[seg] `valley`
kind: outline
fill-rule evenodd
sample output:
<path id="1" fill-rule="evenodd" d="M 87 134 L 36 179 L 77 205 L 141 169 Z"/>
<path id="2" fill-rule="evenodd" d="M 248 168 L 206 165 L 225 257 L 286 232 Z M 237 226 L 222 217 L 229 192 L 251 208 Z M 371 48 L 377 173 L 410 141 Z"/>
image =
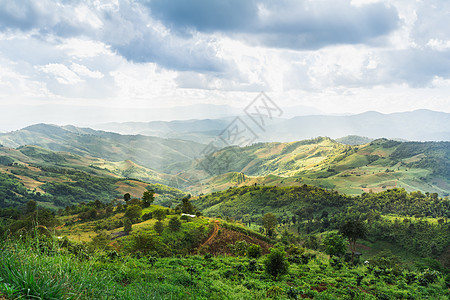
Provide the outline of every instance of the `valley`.
<path id="1" fill-rule="evenodd" d="M 40 124 L 0 135 L 0 237 L 7 246 L 0 249 L 0 297 L 15 299 L 26 294 L 41 297 L 46 293 L 48 298 L 67 299 L 74 295 L 82 299 L 96 298 L 129 299 L 167 298 L 188 299 L 196 298 L 223 299 L 232 294 L 233 298 L 248 299 L 260 298 L 285 299 L 315 298 L 329 299 L 358 297 L 362 299 L 391 298 L 421 299 L 428 296 L 444 300 L 448 295 L 450 241 L 448 231 L 450 213 L 449 190 L 449 142 L 412 142 L 384 139 L 371 139 L 352 136 L 335 140 L 325 137 L 285 143 L 275 142 L 227 147 L 205 156 L 201 154 L 207 145 L 186 140 L 124 135 L 74 127 Z M 344 230 L 347 223 L 363 230 L 352 243 L 352 235 Z M 66 275 L 56 283 L 42 281 L 55 271 Z M 286 267 L 271 269 L 271 259 Z M 89 281 L 91 289 L 83 288 Z M 357 261 L 351 258 L 357 252 Z"/>

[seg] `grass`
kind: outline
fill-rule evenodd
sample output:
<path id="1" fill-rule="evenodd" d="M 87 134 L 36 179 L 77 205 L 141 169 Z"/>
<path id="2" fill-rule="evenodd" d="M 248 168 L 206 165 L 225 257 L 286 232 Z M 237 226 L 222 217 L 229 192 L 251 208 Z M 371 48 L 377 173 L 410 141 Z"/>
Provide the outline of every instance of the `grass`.
<path id="1" fill-rule="evenodd" d="M 32 239 L 25 241 L 6 241 L 0 251 L 0 293 L 8 299 L 201 299 L 291 299 L 305 297 L 321 299 L 425 299 L 448 299 L 449 293 L 441 276 L 433 283 L 423 286 L 416 282 L 407 284 L 403 274 L 396 275 L 390 274 L 377 276 L 365 266 L 351 267 L 344 263 L 341 268 L 332 266 L 327 255 L 313 251 L 307 251 L 317 256 L 306 263 L 291 263 L 288 274 L 276 281 L 264 273 L 263 263 L 264 257 L 257 259 L 254 270 L 250 268 L 250 258 L 221 256 L 211 258 L 200 256 L 183 256 L 153 259 L 122 256 L 116 259 L 111 259 L 103 252 L 90 253 L 87 259 L 68 253 L 66 248 L 60 247 L 54 242 Z M 361 284 L 357 284 L 358 276 L 362 276 Z"/>

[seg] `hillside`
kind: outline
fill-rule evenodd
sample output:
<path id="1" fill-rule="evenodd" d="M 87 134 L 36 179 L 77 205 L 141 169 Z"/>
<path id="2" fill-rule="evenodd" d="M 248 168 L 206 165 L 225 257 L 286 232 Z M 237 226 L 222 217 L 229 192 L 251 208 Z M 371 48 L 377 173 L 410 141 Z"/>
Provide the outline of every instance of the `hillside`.
<path id="1" fill-rule="evenodd" d="M 154 189 L 157 194 L 156 200 L 168 204 L 174 199 L 186 195 L 179 190 L 160 184 L 170 180 L 170 176 L 160 174 L 151 170 L 137 165 L 130 161 L 112 162 L 90 157 L 84 157 L 65 152 L 55 152 L 35 146 L 25 146 L 14 149 L 0 146 L 0 206 L 15 206 L 23 204 L 31 200 L 37 201 L 38 205 L 50 208 L 62 208 L 68 205 L 96 200 L 107 202 L 117 198 L 122 198 L 123 194 L 128 192 L 134 197 L 141 197 L 143 192 L 148 188 Z M 131 178 L 140 178 L 147 181 L 138 180 Z M 166 196 L 158 196 L 162 193 Z"/>
<path id="2" fill-rule="evenodd" d="M 6 147 L 15 148 L 26 145 L 34 145 L 55 151 L 64 151 L 83 156 L 90 156 L 100 158 L 114 162 L 128 160 L 134 161 L 138 164 L 154 170 L 163 172 L 169 168 L 171 164 L 182 162 L 187 162 L 198 156 L 205 146 L 196 142 L 139 135 L 124 135 L 85 128 L 80 128 L 72 126 L 60 126 L 44 124 L 36 124 L 20 130 L 2 134 L 0 134 L 0 144 Z"/>
<path id="3" fill-rule="evenodd" d="M 406 256 L 414 254 L 420 257 L 428 257 L 439 258 L 443 265 L 450 267 L 448 256 L 450 252 L 450 237 L 446 232 L 450 225 L 445 221 L 450 215 L 450 199 L 446 198 L 440 198 L 435 194 L 423 194 L 419 192 L 409 193 L 402 189 L 395 189 L 377 193 L 369 193 L 358 196 L 351 196 L 311 186 L 304 185 L 300 187 L 251 186 L 235 188 L 196 197 L 192 201 L 205 215 L 213 217 L 218 216 L 239 221 L 255 229 L 260 228 L 262 224 L 262 217 L 268 213 L 275 214 L 278 225 L 278 232 L 283 236 L 302 236 L 304 240 L 306 235 L 312 234 L 317 235 L 325 231 L 336 230 L 349 218 L 365 220 L 367 232 L 366 240 L 373 247 L 379 247 L 380 243 L 388 243 L 392 249 L 398 248 L 405 252 Z"/>
<path id="4" fill-rule="evenodd" d="M 359 136 L 355 135 L 349 135 L 344 137 L 335 139 L 335 141 L 336 141 L 342 144 L 351 145 L 363 145 L 369 143 L 373 141 L 373 139 L 366 137 Z"/>
<path id="5" fill-rule="evenodd" d="M 203 193 L 225 189 L 229 187 L 261 184 L 283 186 L 293 186 L 305 184 L 311 184 L 349 194 L 358 194 L 371 191 L 382 191 L 390 188 L 401 187 L 409 191 L 419 190 L 432 193 L 437 192 L 441 195 L 448 195 L 450 191 L 450 142 L 400 142 L 384 139 L 379 139 L 367 144 L 355 146 L 341 144 L 328 138 L 317 138 L 315 139 L 289 143 L 260 143 L 245 147 L 231 147 L 223 149 L 205 158 L 196 164 L 193 169 L 188 169 L 186 173 L 197 174 L 202 183 L 189 188 L 193 191 Z"/>
<path id="6" fill-rule="evenodd" d="M 35 158 L 50 164 L 62 164 L 72 167 L 82 166 L 91 172 L 95 169 L 100 173 L 129 178 L 135 178 L 147 182 L 164 184 L 196 194 L 218 191 L 230 187 L 257 184 L 284 186 L 298 186 L 305 183 L 349 194 L 359 194 L 370 191 L 382 191 L 390 188 L 401 187 L 409 191 L 417 190 L 444 195 L 450 194 L 449 154 L 450 150 L 449 142 L 401 142 L 384 139 L 380 139 L 361 145 L 349 145 L 327 138 L 319 138 L 288 143 L 259 143 L 244 147 L 228 147 L 199 160 L 195 159 L 207 146 L 189 141 L 165 139 L 145 136 L 129 136 L 70 126 L 62 127 L 40 124 L 16 132 L 0 135 L 0 144 L 16 146 L 25 143 L 34 143 L 50 149 L 63 149 L 66 153 L 64 157 L 56 153 L 41 153 L 43 149 L 36 152 L 33 147 L 18 148 L 19 154 L 6 153 L 6 147 L 1 148 L 0 163 L 5 165 L 15 154 L 17 159 L 25 161 Z M 202 127 L 201 122 L 193 121 L 185 130 Z M 348 137 L 345 143 L 355 143 L 362 140 L 356 137 Z M 184 122 L 174 122 L 171 128 L 181 130 Z M 78 155 L 76 159 L 67 157 L 68 152 Z M 160 123 L 161 128 L 165 128 L 167 124 Z"/>
<path id="7" fill-rule="evenodd" d="M 11 299 L 28 297 L 58 299 L 69 299 L 75 297 L 82 299 L 148 299 L 149 295 L 158 299 L 225 299 L 230 298 L 249 299 L 301 299 L 305 298 L 336 299 L 393 299 L 397 298 L 418 299 L 448 299 L 450 281 L 447 269 L 436 260 L 449 244 L 448 223 L 424 218 L 414 219 L 406 216 L 414 209 L 428 209 L 422 205 L 439 200 L 433 195 L 407 194 L 400 190 L 368 195 L 373 201 L 368 200 L 358 206 L 359 200 L 305 185 L 291 190 L 272 187 L 239 188 L 206 196 L 195 203 L 219 196 L 230 197 L 249 194 L 259 211 L 261 207 L 258 198 L 273 199 L 263 210 L 275 212 L 279 223 L 273 236 L 268 237 L 231 220 L 181 215 L 189 206 L 178 206 L 172 209 L 132 200 L 125 204 L 80 203 L 60 212 L 55 216 L 30 206 L 20 214 L 14 209 L 0 211 L 0 238 L 5 246 L 0 249 L 0 298 Z M 363 210 L 369 211 L 359 216 L 367 230 L 367 236 L 356 245 L 367 263 L 358 258 L 352 261 L 346 239 L 336 232 L 336 226 Z M 385 214 L 378 215 L 368 204 L 375 205 L 385 197 L 384 206 L 401 205 L 391 210 L 399 212 L 402 220 L 390 221 Z M 277 199 L 284 194 L 282 204 L 299 202 L 309 204 L 293 214 L 299 219 L 292 219 L 292 207 L 277 205 Z M 263 232 L 260 221 L 246 218 L 245 223 Z M 414 250 L 405 257 L 397 256 L 406 249 Z M 406 203 L 412 204 L 402 212 L 401 206 Z M 33 225 L 39 215 L 40 226 Z M 444 214 L 448 215 L 449 209 L 447 204 Z M 374 247 L 382 247 L 375 254 Z M 292 194 L 304 199 L 293 199 Z M 308 212 L 308 206 L 317 208 Z M 444 212 L 436 212 L 436 218 Z M 396 249 L 395 255 L 389 249 Z"/>

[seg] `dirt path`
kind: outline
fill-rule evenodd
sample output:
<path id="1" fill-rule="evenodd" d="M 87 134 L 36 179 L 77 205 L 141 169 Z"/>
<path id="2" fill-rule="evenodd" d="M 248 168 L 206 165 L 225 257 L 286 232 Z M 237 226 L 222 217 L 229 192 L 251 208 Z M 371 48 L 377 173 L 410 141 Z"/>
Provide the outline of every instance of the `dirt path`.
<path id="1" fill-rule="evenodd" d="M 212 242 L 213 240 L 217 235 L 219 230 L 219 225 L 218 227 L 219 221 L 215 221 L 214 225 L 214 229 L 213 232 L 209 238 L 202 244 L 201 244 L 199 248 L 200 248 Z"/>

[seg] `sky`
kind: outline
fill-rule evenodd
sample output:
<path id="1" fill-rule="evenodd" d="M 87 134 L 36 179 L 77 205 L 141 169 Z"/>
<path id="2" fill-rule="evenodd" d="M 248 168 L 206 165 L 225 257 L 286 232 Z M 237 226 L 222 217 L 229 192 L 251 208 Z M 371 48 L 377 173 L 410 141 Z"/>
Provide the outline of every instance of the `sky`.
<path id="1" fill-rule="evenodd" d="M 91 124 L 109 121 L 141 121 L 158 119 L 159 112 L 173 107 L 206 104 L 226 105 L 241 110 L 263 90 L 281 108 L 288 112 L 294 106 L 299 111 L 333 114 L 358 113 L 374 110 L 385 113 L 423 109 L 450 112 L 450 0 L 280 0 L 276 1 L 262 0 L 148 0 L 144 1 L 60 0 L 0 0 L 0 131 L 17 129 L 29 123 Z"/>

